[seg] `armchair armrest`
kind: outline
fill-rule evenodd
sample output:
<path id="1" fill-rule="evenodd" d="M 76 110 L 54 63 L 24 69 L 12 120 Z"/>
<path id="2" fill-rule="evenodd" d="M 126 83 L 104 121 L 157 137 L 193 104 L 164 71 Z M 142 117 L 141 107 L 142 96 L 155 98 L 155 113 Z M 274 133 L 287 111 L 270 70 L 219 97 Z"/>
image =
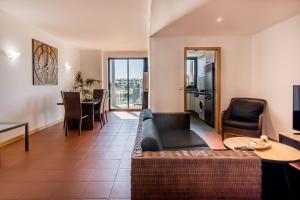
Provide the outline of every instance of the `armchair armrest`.
<path id="1" fill-rule="evenodd" d="M 185 129 L 189 130 L 190 128 L 190 113 L 186 112 L 182 113 L 153 113 L 154 121 L 154 122 L 158 129 L 171 129 L 169 128 L 176 129 Z"/>
<path id="2" fill-rule="evenodd" d="M 224 110 L 221 115 L 221 118 L 223 124 L 223 121 L 229 119 L 230 117 L 230 112 L 229 108 L 225 110 Z"/>
<path id="3" fill-rule="evenodd" d="M 188 199 L 216 199 L 238 199 L 242 198 L 257 199 L 261 199 L 261 159 L 252 152 L 216 151 L 161 151 L 159 152 L 144 152 L 143 157 L 133 157 L 132 161 L 131 180 L 131 195 L 133 200 L 146 199 Z"/>
<path id="4" fill-rule="evenodd" d="M 263 122 L 264 114 L 260 114 L 259 117 L 259 130 L 258 130 L 261 135 L 263 127 Z"/>

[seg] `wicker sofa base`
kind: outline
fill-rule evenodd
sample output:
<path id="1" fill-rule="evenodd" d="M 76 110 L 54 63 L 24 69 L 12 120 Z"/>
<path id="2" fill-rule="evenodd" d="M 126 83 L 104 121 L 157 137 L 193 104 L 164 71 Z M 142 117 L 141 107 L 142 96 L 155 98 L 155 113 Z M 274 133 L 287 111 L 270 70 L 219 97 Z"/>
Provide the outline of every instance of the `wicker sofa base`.
<path id="1" fill-rule="evenodd" d="M 141 146 L 142 116 L 141 114 L 135 145 L 134 151 L 132 155 L 131 172 L 131 196 L 132 200 L 161 200 L 200 199 L 262 199 L 262 172 L 261 159 L 252 152 L 242 152 L 227 150 L 223 151 L 209 150 L 186 150 L 164 151 L 142 151 Z M 177 113 L 172 116 L 177 115 L 180 120 L 180 113 Z"/>
<path id="2" fill-rule="evenodd" d="M 132 163 L 131 186 L 133 200 L 174 199 L 261 199 L 261 163 L 259 158 L 251 153 L 236 152 L 230 151 L 174 151 L 170 152 L 144 152 L 144 156 L 133 158 Z"/>

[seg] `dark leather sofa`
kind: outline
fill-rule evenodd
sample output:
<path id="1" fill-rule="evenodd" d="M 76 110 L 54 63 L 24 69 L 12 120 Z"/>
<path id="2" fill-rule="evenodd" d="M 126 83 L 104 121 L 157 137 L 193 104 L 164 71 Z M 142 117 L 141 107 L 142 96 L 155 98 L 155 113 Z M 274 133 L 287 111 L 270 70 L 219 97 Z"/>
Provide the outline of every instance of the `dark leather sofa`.
<path id="1" fill-rule="evenodd" d="M 190 113 L 184 113 L 179 115 L 173 114 L 171 115 L 167 113 L 152 113 L 150 109 L 145 109 L 143 112 L 143 116 L 142 137 L 141 146 L 143 151 L 157 151 L 177 149 L 200 149 L 204 147 L 208 147 L 205 141 L 194 132 L 190 128 Z"/>

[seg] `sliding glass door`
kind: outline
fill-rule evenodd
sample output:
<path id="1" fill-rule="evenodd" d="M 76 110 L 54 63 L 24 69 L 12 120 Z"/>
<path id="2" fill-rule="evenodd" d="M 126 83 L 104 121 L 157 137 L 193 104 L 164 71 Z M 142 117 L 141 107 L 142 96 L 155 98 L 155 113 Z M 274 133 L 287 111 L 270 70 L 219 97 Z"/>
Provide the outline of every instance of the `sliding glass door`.
<path id="1" fill-rule="evenodd" d="M 110 110 L 142 110 L 143 85 L 143 73 L 146 68 L 147 62 L 146 58 L 109 58 L 109 78 L 110 100 Z"/>

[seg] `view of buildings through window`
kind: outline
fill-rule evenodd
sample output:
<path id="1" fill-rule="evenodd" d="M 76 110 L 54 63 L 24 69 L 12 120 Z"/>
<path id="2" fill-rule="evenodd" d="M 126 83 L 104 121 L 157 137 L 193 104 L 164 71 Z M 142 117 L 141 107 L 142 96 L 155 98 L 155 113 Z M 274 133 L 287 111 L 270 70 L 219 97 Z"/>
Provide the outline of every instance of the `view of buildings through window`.
<path id="1" fill-rule="evenodd" d="M 144 59 L 109 59 L 110 75 L 110 109 L 142 109 L 143 75 L 144 63 Z"/>

